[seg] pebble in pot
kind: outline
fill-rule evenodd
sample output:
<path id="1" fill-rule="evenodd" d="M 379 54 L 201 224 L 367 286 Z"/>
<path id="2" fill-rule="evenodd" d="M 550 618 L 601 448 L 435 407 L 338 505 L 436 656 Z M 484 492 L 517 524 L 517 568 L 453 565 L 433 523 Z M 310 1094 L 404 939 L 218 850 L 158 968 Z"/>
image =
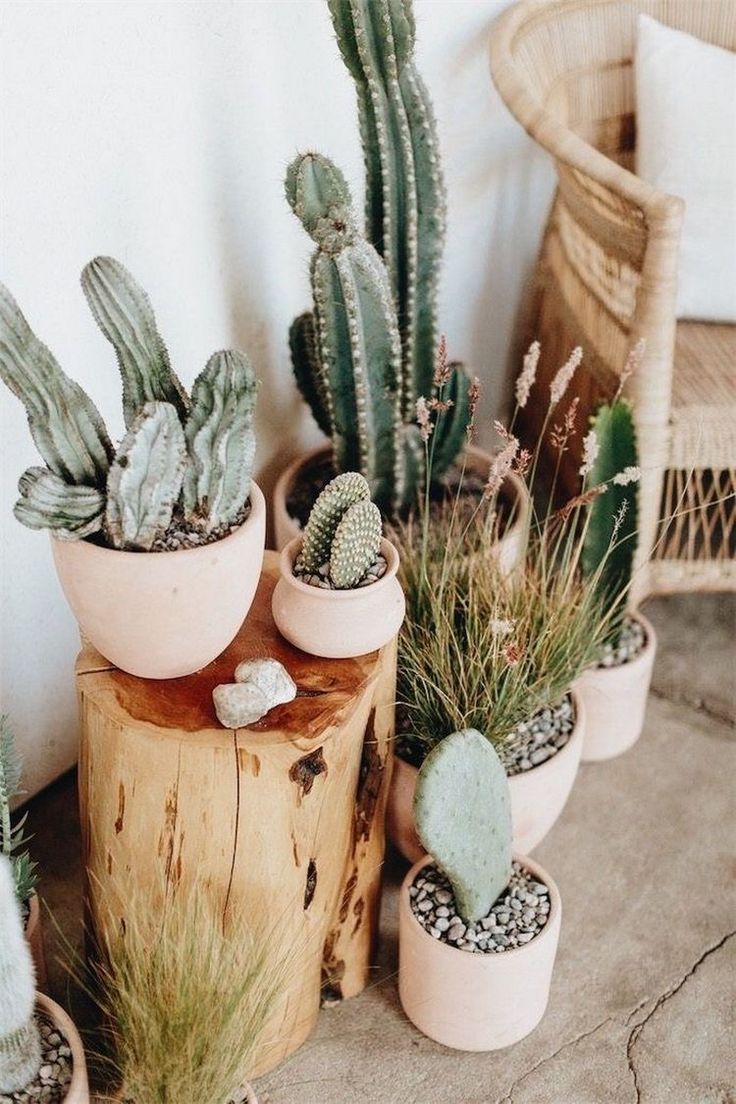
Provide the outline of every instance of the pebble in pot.
<path id="1" fill-rule="evenodd" d="M 482 1051 L 503 1048 L 528 1035 L 544 1017 L 560 930 L 561 904 L 555 883 L 538 864 L 525 857 L 513 856 L 510 799 L 506 773 L 489 741 L 475 729 L 453 733 L 430 752 L 419 773 L 415 798 L 416 827 L 429 855 L 412 866 L 401 889 L 399 991 L 402 1005 L 409 1019 L 430 1038 L 456 1049 Z"/>
<path id="2" fill-rule="evenodd" d="M 381 513 L 370 499 L 370 489 L 364 477 L 355 471 L 336 476 L 319 495 L 313 507 L 302 538 L 298 538 L 288 544 L 281 554 L 281 575 L 273 594 L 272 608 L 275 624 L 288 641 L 310 654 L 328 658 L 347 658 L 363 655 L 382 647 L 397 633 L 403 619 L 405 607 L 403 592 L 396 578 L 398 554 L 393 545 L 382 537 Z"/>

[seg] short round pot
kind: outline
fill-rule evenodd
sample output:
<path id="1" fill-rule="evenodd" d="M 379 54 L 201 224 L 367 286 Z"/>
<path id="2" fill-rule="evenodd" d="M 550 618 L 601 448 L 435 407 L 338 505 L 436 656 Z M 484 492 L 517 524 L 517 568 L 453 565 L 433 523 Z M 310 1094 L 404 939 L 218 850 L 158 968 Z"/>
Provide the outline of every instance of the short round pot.
<path id="1" fill-rule="evenodd" d="M 591 669 L 585 672 L 575 683 L 575 690 L 583 702 L 587 720 L 582 752 L 582 762 L 602 761 L 621 755 L 633 746 L 641 735 L 657 646 L 657 638 L 653 626 L 640 612 L 630 615 L 643 626 L 646 638 L 644 649 L 634 660 L 616 667 Z"/>
<path id="2" fill-rule="evenodd" d="M 470 953 L 433 938 L 419 923 L 411 909 L 409 889 L 420 870 L 433 861 L 426 855 L 410 869 L 402 884 L 399 907 L 399 993 L 403 1009 L 410 1020 L 424 1034 L 443 1045 L 464 1051 L 490 1051 L 510 1046 L 526 1036 L 539 1024 L 546 1010 L 561 924 L 561 901 L 557 886 L 543 868 L 528 858 L 515 855 L 515 859 L 549 890 L 550 908 L 548 920 L 541 933 L 524 946 L 493 954 Z"/>
<path id="3" fill-rule="evenodd" d="M 578 689 L 571 692 L 575 714 L 575 724 L 567 742 L 554 756 L 538 766 L 510 777 L 508 781 L 511 799 L 514 850 L 527 855 L 543 840 L 559 817 L 569 797 L 578 771 L 587 723 L 586 708 Z M 386 816 L 388 838 L 409 862 L 416 863 L 424 854 L 424 849 L 416 833 L 413 805 L 418 769 L 395 755 L 388 799 Z"/>
<path id="4" fill-rule="evenodd" d="M 63 541 L 52 538 L 53 555 L 62 588 L 82 633 L 104 657 L 122 670 L 139 677 L 165 679 L 188 675 L 212 662 L 234 639 L 251 605 L 260 577 L 265 541 L 265 501 L 259 488 L 252 482 L 250 495 L 251 509 L 247 520 L 233 533 L 219 541 L 192 549 L 153 553 L 121 551 L 105 548 L 86 541 Z"/>
<path id="5" fill-rule="evenodd" d="M 38 895 L 34 892 L 28 900 L 28 915 L 25 928 L 25 937 L 30 949 L 35 969 L 36 983 L 38 989 L 43 990 L 47 983 L 47 973 L 44 948 L 40 906 Z"/>
<path id="6" fill-rule="evenodd" d="M 251 1085 L 249 1083 L 245 1083 L 242 1087 L 242 1091 L 246 1092 L 243 1104 L 259 1104 L 257 1096 Z M 117 1104 L 122 1104 L 126 1100 L 124 1089 L 119 1089 L 112 1099 Z"/>
<path id="7" fill-rule="evenodd" d="M 296 459 L 283 471 L 275 486 L 273 496 L 273 524 L 276 547 L 279 551 L 303 532 L 299 522 L 288 513 L 287 504 L 293 489 L 312 465 L 327 458 L 331 447 L 323 445 L 309 451 Z M 519 508 L 520 503 L 527 502 L 528 496 L 523 480 L 513 472 L 506 477 L 505 484 L 516 503 L 516 517 L 498 543 L 498 558 L 504 570 L 511 571 L 517 562 L 522 544 L 524 532 L 524 511 Z M 470 445 L 467 450 L 468 468 L 486 478 L 492 461 L 491 455 L 484 450 Z"/>
<path id="8" fill-rule="evenodd" d="M 327 590 L 305 583 L 293 575 L 293 566 L 301 546 L 302 538 L 297 536 L 281 551 L 280 576 L 272 596 L 272 611 L 275 623 L 284 637 L 297 647 L 311 655 L 327 658 L 351 658 L 375 651 L 390 641 L 398 631 L 404 618 L 405 604 L 403 591 L 396 577 L 399 561 L 398 551 L 384 538 L 381 543 L 381 552 L 387 563 L 387 570 L 380 579 L 370 585 L 349 590 Z"/>
<path id="9" fill-rule="evenodd" d="M 68 1015 L 59 1005 L 44 994 L 36 993 L 36 1010 L 52 1022 L 58 1031 L 66 1040 L 71 1051 L 72 1069 L 72 1078 L 62 1104 L 89 1104 L 90 1100 L 86 1062 L 81 1038 L 77 1029 Z"/>

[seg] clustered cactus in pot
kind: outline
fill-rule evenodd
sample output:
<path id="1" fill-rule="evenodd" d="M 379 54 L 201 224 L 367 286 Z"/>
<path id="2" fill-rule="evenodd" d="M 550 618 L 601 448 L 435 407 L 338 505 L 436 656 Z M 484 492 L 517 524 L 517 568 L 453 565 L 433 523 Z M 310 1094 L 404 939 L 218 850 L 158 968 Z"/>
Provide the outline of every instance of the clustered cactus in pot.
<path id="1" fill-rule="evenodd" d="M 401 889 L 399 991 L 404 1012 L 421 1031 L 443 1044 L 465 1050 L 492 1050 L 517 1042 L 537 1026 L 546 1008 L 559 933 L 561 909 L 557 887 L 547 874 L 529 858 L 512 856 L 512 827 L 509 789 L 505 771 L 490 742 L 478 730 L 468 729 L 451 734 L 429 753 L 419 773 L 414 803 L 418 833 L 429 854 L 410 869 Z"/>
<path id="2" fill-rule="evenodd" d="M 48 348 L 36 337 L 9 291 L 0 285 L 0 377 L 26 407 L 31 434 L 46 466 L 29 468 L 21 478 L 15 516 L 28 527 L 50 529 L 62 586 L 84 632 L 104 655 L 132 673 L 161 677 L 188 673 L 214 658 L 232 639 L 252 599 L 251 582 L 235 581 L 237 622 L 222 640 L 216 609 L 207 609 L 207 623 L 218 628 L 217 639 L 202 640 L 194 656 L 140 662 L 128 651 L 151 650 L 151 637 L 172 640 L 167 620 L 178 621 L 178 636 L 184 641 L 183 591 L 216 571 L 193 570 L 193 561 L 166 555 L 167 566 L 147 567 L 141 553 L 191 552 L 214 541 L 223 547 L 209 561 L 210 565 L 232 558 L 223 546 L 243 542 L 239 559 L 248 558 L 259 575 L 263 542 L 263 502 L 252 476 L 255 451 L 254 414 L 258 381 L 245 354 L 230 349 L 213 354 L 188 395 L 174 372 L 148 297 L 125 267 L 110 257 L 97 257 L 84 268 L 81 284 L 97 324 L 114 349 L 122 378 L 126 435 L 115 450 L 99 412 L 85 392 L 65 374 Z M 96 573 L 94 555 L 110 550 L 136 555 L 137 565 L 107 558 Z M 145 620 L 140 637 L 129 650 L 120 639 L 135 628 L 136 606 Z M 221 584 L 191 598 L 205 610 L 222 588 Z M 170 603 L 179 594 L 177 610 L 156 609 L 155 596 Z M 122 574 L 125 594 L 114 594 L 116 571 Z M 115 627 L 114 612 L 119 606 L 127 620 Z M 143 572 L 152 585 L 141 587 L 138 578 Z"/>
<path id="3" fill-rule="evenodd" d="M 317 246 L 311 267 L 314 309 L 298 317 L 291 326 L 290 341 L 295 378 L 321 429 L 332 439 L 335 466 L 341 473 L 357 467 L 368 480 L 373 497 L 385 514 L 394 515 L 415 502 L 424 477 L 421 443 L 415 422 L 416 401 L 435 393 L 435 357 L 438 343 L 437 288 L 445 230 L 445 195 L 432 104 L 413 60 L 415 29 L 411 0 L 328 0 L 340 50 L 356 86 L 366 173 L 365 234 L 359 229 L 345 178 L 333 163 L 315 152 L 298 156 L 286 172 L 286 193 L 290 204 Z M 433 475 L 440 478 L 464 444 L 469 407 L 469 381 L 460 365 L 452 368 L 442 394 L 450 413 L 436 428 Z"/>
<path id="4" fill-rule="evenodd" d="M 344 658 L 366 654 L 386 644 L 397 632 L 403 619 L 405 606 L 403 592 L 397 580 L 398 552 L 383 536 L 380 510 L 370 499 L 370 486 L 359 472 L 345 472 L 335 477 L 321 492 L 313 506 L 302 537 L 297 537 L 286 545 L 281 554 L 281 575 L 273 594 L 272 609 L 276 626 L 290 642 L 311 654 L 333 658 Z"/>
<path id="5" fill-rule="evenodd" d="M 583 701 L 588 721 L 582 753 L 583 762 L 611 758 L 629 749 L 641 734 L 656 652 L 656 632 L 650 622 L 632 603 L 638 529 L 638 453 L 633 412 L 630 402 L 617 394 L 611 402 L 602 404 L 594 414 L 584 447 L 587 458 L 586 486 L 607 488 L 590 503 L 581 561 L 584 576 L 596 579 L 610 627 L 597 666 L 584 672 L 575 686 Z"/>

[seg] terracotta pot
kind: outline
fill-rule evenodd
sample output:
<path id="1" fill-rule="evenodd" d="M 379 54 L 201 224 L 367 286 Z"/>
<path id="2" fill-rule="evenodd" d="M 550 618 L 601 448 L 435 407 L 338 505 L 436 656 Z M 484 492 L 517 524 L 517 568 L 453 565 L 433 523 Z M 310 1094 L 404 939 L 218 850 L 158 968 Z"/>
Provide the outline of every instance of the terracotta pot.
<path id="1" fill-rule="evenodd" d="M 383 577 L 368 586 L 349 590 L 328 590 L 306 584 L 293 575 L 293 565 L 302 543 L 302 537 L 296 537 L 282 550 L 280 560 L 280 577 L 272 595 L 272 610 L 275 623 L 285 638 L 308 654 L 328 658 L 348 658 L 363 655 L 379 649 L 396 635 L 404 618 L 405 604 L 403 591 L 396 577 L 399 561 L 398 551 L 386 538 L 381 541 L 381 552 L 387 563 L 387 569 Z"/>
<path id="2" fill-rule="evenodd" d="M 85 1055 L 80 1035 L 70 1017 L 58 1004 L 42 993 L 36 993 L 36 1010 L 51 1020 L 58 1031 L 66 1040 L 72 1054 L 72 1079 L 67 1092 L 63 1099 L 63 1104 L 89 1104 L 90 1099 Z"/>
<path id="3" fill-rule="evenodd" d="M 585 706 L 578 691 L 574 689 L 572 693 L 575 715 L 575 724 L 569 740 L 557 754 L 538 766 L 509 778 L 512 814 L 514 850 L 526 855 L 537 846 L 548 833 L 562 812 L 575 781 L 588 722 Z M 418 769 L 395 755 L 386 812 L 388 837 L 409 862 L 415 863 L 422 857 L 425 851 L 416 833 L 413 810 L 414 794 Z"/>
<path id="4" fill-rule="evenodd" d="M 583 702 L 586 716 L 586 729 L 582 752 L 582 762 L 606 760 L 622 754 L 634 745 L 641 735 L 657 646 L 657 638 L 653 626 L 640 612 L 630 615 L 643 626 L 646 636 L 645 648 L 637 658 L 621 666 L 588 670 L 575 682 L 575 689 Z"/>
<path id="5" fill-rule="evenodd" d="M 251 605 L 259 581 L 265 541 L 265 502 L 259 487 L 251 483 L 251 513 L 240 529 L 218 542 L 192 549 L 155 553 L 129 552 L 105 548 L 86 541 L 62 541 L 52 537 L 52 549 L 62 588 L 84 636 L 114 665 L 133 675 L 159 680 L 189 675 L 214 660 L 233 640 Z"/>
<path id="6" fill-rule="evenodd" d="M 306 469 L 318 459 L 329 455 L 330 446 L 321 445 L 294 460 L 282 473 L 275 486 L 273 496 L 273 522 L 276 547 L 279 551 L 301 534 L 301 527 L 298 521 L 289 515 L 286 505 L 287 500 L 295 483 L 299 481 Z M 523 535 L 523 511 L 517 509 L 517 516 L 513 524 L 504 534 L 499 543 L 499 559 L 505 570 L 510 571 L 517 561 Z M 490 454 L 475 446 L 469 446 L 468 451 L 468 468 L 486 476 L 492 460 Z M 527 493 L 523 480 L 513 472 L 507 477 L 505 484 L 517 502 L 526 501 Z"/>
<path id="7" fill-rule="evenodd" d="M 246 1093 L 245 1104 L 259 1104 L 259 1102 L 255 1092 L 249 1083 L 245 1083 L 242 1087 Z M 120 1089 L 111 1099 L 118 1104 L 122 1104 L 125 1098 L 123 1089 Z"/>
<path id="8" fill-rule="evenodd" d="M 25 929 L 25 936 L 30 948 L 35 970 L 36 984 L 39 990 L 45 990 L 47 983 L 47 973 L 43 940 L 43 934 L 41 920 L 41 913 L 38 895 L 34 892 L 28 900 L 29 913 Z"/>
<path id="9" fill-rule="evenodd" d="M 543 868 L 528 858 L 515 854 L 514 858 L 549 889 L 550 907 L 547 923 L 540 933 L 526 945 L 497 954 L 473 954 L 433 938 L 419 923 L 411 910 L 409 889 L 419 871 L 433 861 L 426 855 L 409 870 L 402 885 L 399 906 L 399 994 L 404 1011 L 413 1024 L 427 1036 L 446 1046 L 467 1051 L 488 1051 L 504 1048 L 524 1038 L 539 1024 L 546 1010 L 561 924 L 561 900 L 557 886 Z"/>

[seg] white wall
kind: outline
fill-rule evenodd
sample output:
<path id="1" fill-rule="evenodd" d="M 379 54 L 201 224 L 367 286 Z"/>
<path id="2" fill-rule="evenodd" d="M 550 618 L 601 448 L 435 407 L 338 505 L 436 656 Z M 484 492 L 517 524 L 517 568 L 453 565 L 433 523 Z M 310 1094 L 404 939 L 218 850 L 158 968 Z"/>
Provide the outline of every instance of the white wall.
<path id="1" fill-rule="evenodd" d="M 352 85 L 338 57 L 324 0 L 250 0 L 5 2 L 2 8 L 0 162 L 2 263 L 0 277 L 13 291 L 32 325 L 71 375 L 90 391 L 115 435 L 121 431 L 119 385 L 112 351 L 93 324 L 77 282 L 81 267 L 95 253 L 110 253 L 125 262 L 151 294 L 177 371 L 190 384 L 212 350 L 234 343 L 250 352 L 263 382 L 259 414 L 259 458 L 266 486 L 289 456 L 318 437 L 291 383 L 286 336 L 289 320 L 308 304 L 308 240 L 282 198 L 283 167 L 299 148 L 317 147 L 342 165 L 360 198 L 362 173 Z M 416 0 L 420 64 L 436 104 L 449 192 L 450 222 L 442 291 L 442 321 L 453 357 L 464 358 L 488 385 L 489 404 L 499 392 L 523 279 L 535 253 L 551 186 L 551 169 L 509 116 L 490 84 L 487 61 L 488 26 L 506 0 Z M 54 576 L 47 539 L 16 524 L 11 513 L 19 473 L 37 460 L 20 405 L 2 388 L 0 526 L 2 552 L 0 708 L 11 714 L 26 760 L 26 788 L 32 793 L 75 760 L 76 725 L 72 670 L 78 638 Z"/>

